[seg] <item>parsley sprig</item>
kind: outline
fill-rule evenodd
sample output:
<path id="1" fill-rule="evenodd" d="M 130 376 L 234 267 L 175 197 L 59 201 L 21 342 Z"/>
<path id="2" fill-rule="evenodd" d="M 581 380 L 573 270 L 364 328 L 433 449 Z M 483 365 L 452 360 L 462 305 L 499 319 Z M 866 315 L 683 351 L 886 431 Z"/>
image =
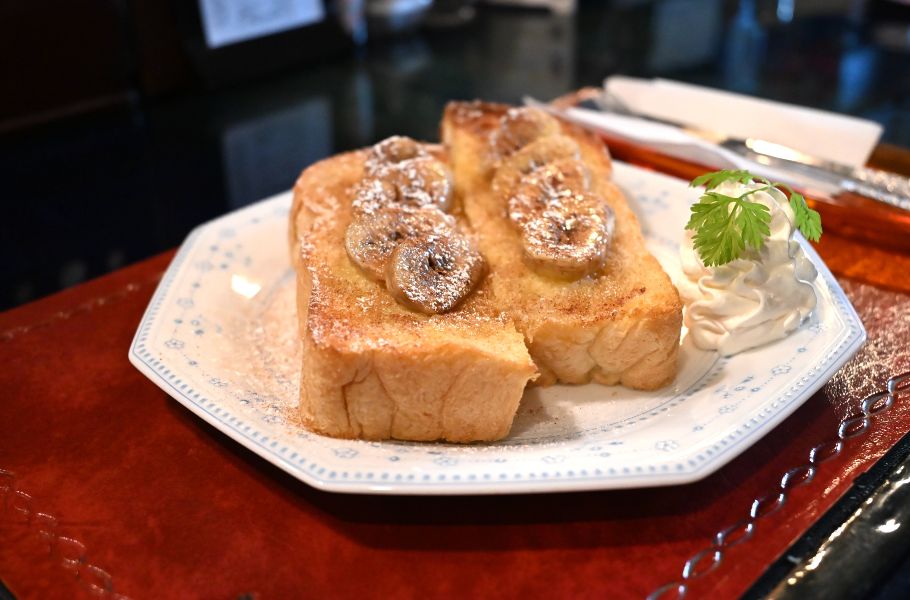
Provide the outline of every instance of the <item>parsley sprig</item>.
<path id="1" fill-rule="evenodd" d="M 691 182 L 690 187 L 705 186 L 705 192 L 697 202 L 691 206 L 691 216 L 685 228 L 694 231 L 693 244 L 705 266 L 719 266 L 739 258 L 747 246 L 759 250 L 766 237 L 770 235 L 770 212 L 767 206 L 749 199 L 753 194 L 775 188 L 784 188 L 790 195 L 790 205 L 795 217 L 797 227 L 805 237 L 817 242 L 822 233 L 820 214 L 808 206 L 804 197 L 785 184 L 772 182 L 743 170 L 721 170 L 699 176 Z M 734 182 L 742 184 L 758 183 L 763 186 L 737 196 L 730 196 L 716 191 L 717 187 L 726 182 Z"/>

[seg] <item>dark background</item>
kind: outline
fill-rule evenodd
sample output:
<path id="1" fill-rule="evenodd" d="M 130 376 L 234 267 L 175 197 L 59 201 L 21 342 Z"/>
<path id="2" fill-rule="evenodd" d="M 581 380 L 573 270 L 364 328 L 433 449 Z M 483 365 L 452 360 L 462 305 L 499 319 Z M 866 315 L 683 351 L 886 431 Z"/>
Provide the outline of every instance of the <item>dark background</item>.
<path id="1" fill-rule="evenodd" d="M 2 277 L 0 308 L 12 307 L 178 245 L 194 225 L 290 187 L 302 167 L 333 153 L 369 144 L 394 133 L 434 140 L 443 105 L 449 100 L 473 98 L 517 102 L 526 93 L 545 100 L 613 74 L 667 77 L 862 116 L 885 125 L 884 141 L 910 147 L 910 8 L 892 2 L 852 0 L 649 0 L 581 1 L 574 15 L 477 5 L 474 19 L 456 26 L 425 26 L 411 33 L 371 37 L 358 46 L 335 25 L 311 27 L 211 51 L 205 48 L 194 3 L 162 0 L 30 1 L 0 0 L 0 173 Z"/>

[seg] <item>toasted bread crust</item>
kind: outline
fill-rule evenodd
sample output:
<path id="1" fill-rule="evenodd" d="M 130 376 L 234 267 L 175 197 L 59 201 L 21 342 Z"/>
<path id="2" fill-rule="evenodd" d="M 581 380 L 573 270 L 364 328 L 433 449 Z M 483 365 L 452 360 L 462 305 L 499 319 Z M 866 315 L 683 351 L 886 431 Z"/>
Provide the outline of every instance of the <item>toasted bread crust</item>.
<path id="1" fill-rule="evenodd" d="M 592 171 L 592 190 L 604 197 L 616 215 L 616 233 L 604 273 L 570 283 L 554 281 L 531 270 L 523 260 L 519 234 L 509 221 L 502 202 L 490 190 L 493 162 L 487 138 L 509 106 L 478 102 L 449 104 L 442 123 L 442 140 L 448 149 L 458 192 L 463 199 L 466 217 L 477 232 L 481 250 L 490 265 L 492 294 L 496 303 L 510 312 L 525 337 L 531 354 L 542 375 L 536 383 L 546 385 L 558 382 L 618 384 L 637 389 L 655 389 L 668 384 L 675 378 L 681 321 L 681 304 L 677 291 L 654 258 L 647 252 L 637 220 L 619 189 L 609 180 L 612 168 L 606 148 L 598 138 L 574 126 L 563 124 L 563 133 L 578 141 L 585 165 Z"/>
<path id="2" fill-rule="evenodd" d="M 299 328 L 303 346 L 300 411 L 308 428 L 336 437 L 369 439 L 440 440 L 459 442 L 496 440 L 507 435 L 526 383 L 537 374 L 523 341 L 510 318 L 500 313 L 490 301 L 489 285 L 481 286 L 454 312 L 426 317 L 396 304 L 382 284 L 368 279 L 350 262 L 344 249 L 344 232 L 351 218 L 353 188 L 363 175 L 364 150 L 337 156 L 309 167 L 296 182 L 289 226 L 292 261 L 297 272 Z"/>

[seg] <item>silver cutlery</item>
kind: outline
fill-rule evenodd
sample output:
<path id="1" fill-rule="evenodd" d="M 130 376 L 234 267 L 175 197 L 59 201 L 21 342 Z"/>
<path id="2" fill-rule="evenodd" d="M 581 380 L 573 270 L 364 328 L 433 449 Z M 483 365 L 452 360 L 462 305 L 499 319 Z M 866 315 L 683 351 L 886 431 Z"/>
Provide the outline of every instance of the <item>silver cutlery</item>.
<path id="1" fill-rule="evenodd" d="M 740 138 L 674 121 L 654 117 L 637 112 L 616 96 L 605 91 L 600 97 L 582 103 L 579 107 L 594 109 L 672 126 L 694 137 L 705 140 L 761 164 L 775 168 L 804 174 L 837 185 L 840 189 L 858 194 L 910 212 L 910 178 L 882 170 L 865 167 L 854 167 L 812 156 L 791 147 L 758 138 Z M 531 101 L 535 106 L 540 104 Z"/>

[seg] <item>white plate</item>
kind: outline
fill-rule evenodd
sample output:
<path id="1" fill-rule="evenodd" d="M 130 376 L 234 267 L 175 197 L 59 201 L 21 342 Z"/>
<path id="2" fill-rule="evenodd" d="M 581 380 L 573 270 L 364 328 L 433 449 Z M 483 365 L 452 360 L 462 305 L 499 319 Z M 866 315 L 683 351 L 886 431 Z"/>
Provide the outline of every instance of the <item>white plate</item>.
<path id="1" fill-rule="evenodd" d="M 547 492 L 653 486 L 691 482 L 712 473 L 761 438 L 815 392 L 857 351 L 866 338 L 862 324 L 832 275 L 808 243 L 802 245 L 819 271 L 817 309 L 798 331 L 783 341 L 727 359 L 694 348 L 684 334 L 679 375 L 674 386 L 653 393 L 593 385 L 532 388 L 526 392 L 509 437 L 499 443 L 467 445 L 428 443 L 345 441 L 312 434 L 296 422 L 298 354 L 293 278 L 286 247 L 286 221 L 291 195 L 283 194 L 199 226 L 186 240 L 161 282 L 143 318 L 130 349 L 130 360 L 137 368 L 179 402 L 235 440 L 296 477 L 320 489 L 342 492 L 410 494 L 469 494 Z M 617 163 L 615 177 L 640 216 L 650 248 L 674 278 L 679 270 L 676 249 L 691 202 L 699 195 L 682 181 Z"/>

